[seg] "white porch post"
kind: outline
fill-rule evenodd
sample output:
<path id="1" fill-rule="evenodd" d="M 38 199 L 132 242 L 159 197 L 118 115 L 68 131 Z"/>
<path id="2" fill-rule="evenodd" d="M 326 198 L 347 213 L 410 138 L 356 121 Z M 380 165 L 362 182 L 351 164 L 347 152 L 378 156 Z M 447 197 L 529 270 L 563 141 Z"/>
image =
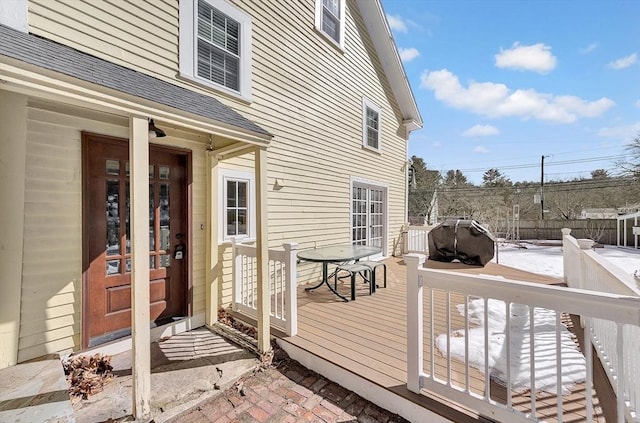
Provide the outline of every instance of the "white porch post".
<path id="1" fill-rule="evenodd" d="M 422 268 L 426 260 L 426 256 L 422 254 L 406 254 L 404 258 L 407 270 L 407 382 L 407 389 L 416 393 L 420 393 L 421 387 L 421 378 L 423 374 L 424 334 L 423 329 L 423 285 L 419 275 L 419 269 Z"/>
<path id="2" fill-rule="evenodd" d="M 206 292 L 205 307 L 205 324 L 210 327 L 217 321 L 217 309 L 219 304 L 218 287 L 219 266 L 218 257 L 218 219 L 222 219 L 222 216 L 218 216 L 218 208 L 215 203 L 221 198 L 218 192 L 218 169 L 219 159 L 212 152 L 208 152 L 207 180 L 206 193 L 207 191 L 206 205 L 206 228 L 207 232 L 206 241 L 206 253 L 205 288 Z"/>
<path id="3" fill-rule="evenodd" d="M 264 353 L 270 351 L 270 294 L 268 274 L 268 229 L 267 196 L 267 150 L 263 147 L 255 147 L 255 172 L 256 194 L 256 243 L 258 298 L 257 310 L 258 348 L 259 352 Z"/>
<path id="4" fill-rule="evenodd" d="M 297 261 L 296 263 L 297 257 L 298 243 L 292 242 L 282 244 L 285 251 L 286 280 L 286 332 L 288 336 L 293 336 L 297 335 Z"/>
<path id="5" fill-rule="evenodd" d="M 0 359 L 0 369 L 17 364 L 20 325 L 23 241 L 26 168 L 27 121 L 27 96 L 0 90 L 0 161 L 0 215 L 2 219 L 0 226 L 0 290 Z"/>
<path id="6" fill-rule="evenodd" d="M 131 116 L 130 122 L 129 158 L 130 164 L 130 220 L 132 265 L 131 274 L 132 350 L 133 401 L 133 414 L 136 419 L 144 419 L 150 415 L 150 290 L 149 242 L 149 153 L 148 122 L 146 118 L 135 116 Z"/>

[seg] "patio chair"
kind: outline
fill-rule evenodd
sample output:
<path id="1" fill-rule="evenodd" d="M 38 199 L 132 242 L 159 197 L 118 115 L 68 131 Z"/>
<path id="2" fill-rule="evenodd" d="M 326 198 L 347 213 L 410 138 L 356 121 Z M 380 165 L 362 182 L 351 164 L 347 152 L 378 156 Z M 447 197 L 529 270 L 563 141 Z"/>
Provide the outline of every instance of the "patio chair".
<path id="1" fill-rule="evenodd" d="M 366 265 L 359 263 L 353 263 L 351 264 L 348 263 L 344 264 L 339 264 L 336 268 L 335 272 L 334 287 L 337 291 L 337 283 L 339 278 L 339 274 L 341 271 L 348 272 L 350 277 L 351 283 L 351 301 L 355 300 L 356 294 L 356 278 L 359 273 L 362 276 L 365 283 L 369 282 L 369 292 L 371 295 L 374 291 L 372 277 L 372 268 Z"/>
<path id="2" fill-rule="evenodd" d="M 371 277 L 372 281 L 373 291 L 380 286 L 376 282 L 376 270 L 379 266 L 383 268 L 383 287 L 386 288 L 387 286 L 387 268 L 385 263 L 381 261 L 359 261 L 356 263 L 368 266 L 371 270 Z"/>

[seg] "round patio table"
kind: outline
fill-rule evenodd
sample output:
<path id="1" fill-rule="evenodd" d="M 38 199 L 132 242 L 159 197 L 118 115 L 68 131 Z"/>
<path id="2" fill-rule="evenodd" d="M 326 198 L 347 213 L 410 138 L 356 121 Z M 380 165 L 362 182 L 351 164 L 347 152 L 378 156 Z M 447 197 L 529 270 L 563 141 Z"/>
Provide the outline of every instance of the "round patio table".
<path id="1" fill-rule="evenodd" d="M 349 300 L 337 292 L 331 285 L 329 281 L 328 267 L 329 263 L 341 263 L 359 259 L 365 257 L 375 255 L 381 253 L 381 248 L 377 247 L 362 245 L 356 245 L 347 244 L 343 245 L 334 245 L 299 251 L 297 255 L 298 259 L 311 262 L 318 262 L 322 263 L 322 280 L 318 285 L 304 289 L 307 291 L 315 290 L 324 284 L 336 295 L 346 302 Z"/>

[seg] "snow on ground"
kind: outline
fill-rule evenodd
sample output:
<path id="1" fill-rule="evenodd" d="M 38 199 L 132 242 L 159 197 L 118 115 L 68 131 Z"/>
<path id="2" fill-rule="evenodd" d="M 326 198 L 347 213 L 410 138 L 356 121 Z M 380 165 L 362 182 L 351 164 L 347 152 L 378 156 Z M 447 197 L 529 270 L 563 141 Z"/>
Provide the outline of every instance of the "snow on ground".
<path id="1" fill-rule="evenodd" d="M 504 265 L 535 273 L 558 277 L 563 277 L 563 263 L 562 250 L 560 245 L 545 246 L 546 245 L 535 245 L 524 241 L 522 244 L 527 248 L 519 248 L 513 244 L 500 244 L 497 256 L 497 262 Z M 640 250 L 622 249 L 615 246 L 605 246 L 605 248 L 597 248 L 593 250 L 621 269 L 626 273 L 633 275 L 634 271 L 640 270 Z M 492 260 L 496 263 L 496 257 Z"/>
<path id="2" fill-rule="evenodd" d="M 546 309 L 536 308 L 534 315 L 534 326 L 535 388 L 557 394 L 556 334 L 555 332 L 556 312 Z M 510 316 L 511 374 L 512 388 L 518 391 L 530 389 L 530 341 L 529 306 L 511 303 Z M 506 383 L 507 378 L 506 322 L 506 304 L 502 301 L 489 299 L 487 303 L 488 311 L 488 345 L 490 376 Z M 562 394 L 570 393 L 573 385 L 584 380 L 586 376 L 585 360 L 578 349 L 571 333 L 562 324 L 560 344 L 562 361 L 562 383 L 561 390 Z M 475 299 L 468 302 L 469 322 L 476 326 L 469 328 L 469 364 L 484 372 L 484 299 Z M 461 361 L 465 360 L 465 329 L 452 331 L 450 339 L 452 357 Z M 447 338 L 444 333 L 436 337 L 436 347 L 446 356 L 447 348 Z M 464 317 L 464 305 L 458 304 L 458 310 Z"/>
<path id="3" fill-rule="evenodd" d="M 512 244 L 501 244 L 494 262 L 526 271 L 563 278 L 563 259 L 561 245 L 536 245 L 524 241 L 525 249 Z M 536 388 L 555 393 L 556 389 L 556 363 L 555 312 L 544 309 L 536 309 L 534 316 L 534 335 Z M 511 372 L 514 389 L 530 389 L 529 334 L 529 307 L 512 303 L 510 310 L 511 346 Z M 492 376 L 505 382 L 507 373 L 505 351 L 506 304 L 502 301 L 488 300 L 489 323 L 488 327 L 490 372 Z M 562 370 L 563 375 L 561 391 L 565 394 L 570 390 L 572 385 L 583 380 L 585 376 L 585 362 L 569 331 L 563 326 L 561 337 L 561 343 L 563 361 Z M 469 320 L 473 327 L 469 329 L 469 363 L 484 372 L 484 300 L 472 299 L 469 303 Z M 630 275 L 640 269 L 640 251 L 618 248 L 613 245 L 593 250 Z M 465 329 L 452 332 L 450 339 L 451 356 L 464 362 L 465 354 Z M 447 336 L 441 333 L 436 339 L 436 346 L 443 355 L 447 356 Z M 458 310 L 464 316 L 464 305 L 458 304 Z"/>

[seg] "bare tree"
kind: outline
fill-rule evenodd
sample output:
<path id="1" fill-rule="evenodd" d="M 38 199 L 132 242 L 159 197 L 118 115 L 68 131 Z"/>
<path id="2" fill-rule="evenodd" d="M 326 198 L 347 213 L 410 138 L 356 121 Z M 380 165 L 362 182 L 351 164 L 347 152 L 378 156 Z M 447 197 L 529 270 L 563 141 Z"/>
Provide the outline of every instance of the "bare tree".
<path id="1" fill-rule="evenodd" d="M 639 132 L 626 148 L 627 155 L 625 159 L 618 162 L 618 165 L 623 171 L 626 175 L 631 176 L 635 178 L 640 178 L 640 134 Z"/>
<path id="2" fill-rule="evenodd" d="M 606 228 L 606 224 L 602 221 L 596 221 L 590 220 L 587 222 L 587 226 L 586 230 L 589 237 L 591 239 L 598 244 L 604 233 Z"/>
<path id="3" fill-rule="evenodd" d="M 438 204 L 434 201 L 441 179 L 440 172 L 427 169 L 427 166 L 423 159 L 416 156 L 412 156 L 413 176 L 415 182 L 414 186 L 409 189 L 409 216 L 415 217 L 420 216 L 424 216 L 427 221 L 431 220 L 431 216 L 434 211 L 433 208 Z"/>

